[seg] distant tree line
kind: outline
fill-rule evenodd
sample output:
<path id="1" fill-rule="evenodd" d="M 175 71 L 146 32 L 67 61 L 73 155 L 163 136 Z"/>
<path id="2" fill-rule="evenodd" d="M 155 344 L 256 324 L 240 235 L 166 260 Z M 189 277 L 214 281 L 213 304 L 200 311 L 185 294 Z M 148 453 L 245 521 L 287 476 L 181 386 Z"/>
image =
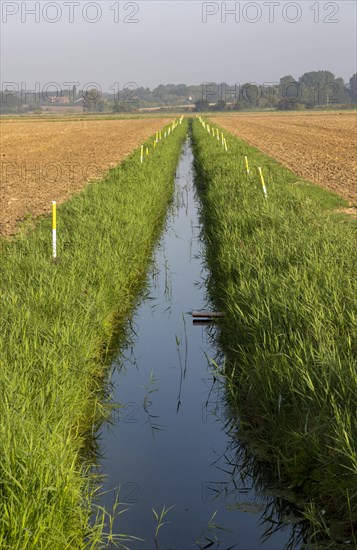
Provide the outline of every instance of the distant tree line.
<path id="1" fill-rule="evenodd" d="M 293 76 L 288 75 L 281 78 L 279 84 L 263 85 L 248 83 L 241 85 L 229 86 L 224 83 L 220 85 L 212 84 L 206 86 L 206 94 L 195 103 L 195 111 L 215 110 L 219 111 L 232 110 L 268 109 L 287 110 L 300 110 L 318 108 L 331 108 L 335 106 L 344 107 L 351 107 L 357 104 L 357 73 L 351 77 L 347 85 L 342 78 L 336 78 L 330 71 L 316 71 L 306 73 L 296 80 Z"/>
<path id="2" fill-rule="evenodd" d="M 188 86 L 184 84 L 177 84 L 160 85 L 152 90 L 132 83 L 112 93 L 94 89 L 78 90 L 74 87 L 70 90 L 27 92 L 21 93 L 5 88 L 0 94 L 0 105 L 1 113 L 22 113 L 28 111 L 37 111 L 51 104 L 69 108 L 74 105 L 82 105 L 85 112 L 110 112 L 119 113 L 134 112 L 144 108 L 173 108 L 185 110 L 193 109 L 197 111 L 256 110 L 266 109 L 289 110 L 298 110 L 318 108 L 347 108 L 357 105 L 357 73 L 346 82 L 329 71 L 314 71 L 305 73 L 297 79 L 290 75 L 283 76 L 278 83 L 270 84 L 238 83 L 231 85 L 224 83 L 204 83 L 200 85 Z"/>

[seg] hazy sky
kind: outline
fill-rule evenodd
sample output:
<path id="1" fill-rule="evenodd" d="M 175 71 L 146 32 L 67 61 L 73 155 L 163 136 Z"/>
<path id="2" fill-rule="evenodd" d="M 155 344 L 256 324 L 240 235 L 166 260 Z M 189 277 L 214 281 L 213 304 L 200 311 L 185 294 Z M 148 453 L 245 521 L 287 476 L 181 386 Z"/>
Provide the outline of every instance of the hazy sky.
<path id="1" fill-rule="evenodd" d="M 287 73 L 297 77 L 310 70 L 326 69 L 348 80 L 356 70 L 356 2 L 352 0 L 335 2 L 307 0 L 297 2 L 273 1 L 250 2 L 155 1 L 148 0 L 133 2 L 70 0 L 31 2 L 1 0 L 1 82 L 25 82 L 28 89 L 34 88 L 36 81 L 42 86 L 51 81 L 61 84 L 76 81 L 80 87 L 89 82 L 97 82 L 105 92 L 117 81 L 122 85 L 130 81 L 142 86 L 154 87 L 161 83 L 176 83 L 199 84 L 210 81 L 243 82 L 274 82 Z M 236 13 L 225 13 L 225 9 Z"/>

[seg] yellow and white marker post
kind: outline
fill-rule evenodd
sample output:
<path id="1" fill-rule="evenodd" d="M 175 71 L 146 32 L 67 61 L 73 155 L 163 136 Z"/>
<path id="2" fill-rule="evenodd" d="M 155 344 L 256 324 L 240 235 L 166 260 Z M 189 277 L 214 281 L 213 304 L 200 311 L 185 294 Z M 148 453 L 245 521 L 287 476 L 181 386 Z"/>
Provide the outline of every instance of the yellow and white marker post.
<path id="1" fill-rule="evenodd" d="M 245 161 L 246 171 L 247 175 L 250 175 L 250 171 L 249 167 L 248 158 L 249 157 L 245 156 Z"/>
<path id="2" fill-rule="evenodd" d="M 225 151 L 228 152 L 227 144 L 226 139 L 225 137 L 224 140 Z"/>
<path id="3" fill-rule="evenodd" d="M 142 144 L 141 146 L 141 163 L 143 163 L 144 150 L 144 146 Z"/>
<path id="4" fill-rule="evenodd" d="M 146 156 L 150 155 L 149 154 L 149 150 L 147 146 L 146 148 Z"/>
<path id="5" fill-rule="evenodd" d="M 262 167 L 258 167 L 258 169 L 262 186 L 265 197 L 266 198 L 268 197 L 267 192 L 263 175 L 261 168 Z"/>
<path id="6" fill-rule="evenodd" d="M 53 259 L 56 259 L 57 255 L 57 248 L 56 229 L 56 201 L 52 201 L 52 243 Z"/>

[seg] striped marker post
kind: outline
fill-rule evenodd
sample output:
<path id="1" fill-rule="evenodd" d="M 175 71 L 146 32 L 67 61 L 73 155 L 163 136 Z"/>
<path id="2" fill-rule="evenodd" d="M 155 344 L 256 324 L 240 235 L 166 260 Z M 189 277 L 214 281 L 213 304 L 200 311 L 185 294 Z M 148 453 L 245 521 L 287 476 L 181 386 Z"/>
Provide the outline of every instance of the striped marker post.
<path id="1" fill-rule="evenodd" d="M 141 146 L 141 165 L 143 162 L 144 151 L 144 147 L 142 144 Z"/>
<path id="2" fill-rule="evenodd" d="M 149 150 L 147 146 L 146 148 L 146 156 L 150 155 L 149 154 Z"/>
<path id="3" fill-rule="evenodd" d="M 262 167 L 258 167 L 258 169 L 262 186 L 265 197 L 266 198 L 268 197 L 267 192 L 263 175 L 261 168 Z"/>
<path id="4" fill-rule="evenodd" d="M 52 201 L 52 245 L 53 259 L 56 259 L 57 255 L 57 248 L 56 229 L 56 201 Z"/>

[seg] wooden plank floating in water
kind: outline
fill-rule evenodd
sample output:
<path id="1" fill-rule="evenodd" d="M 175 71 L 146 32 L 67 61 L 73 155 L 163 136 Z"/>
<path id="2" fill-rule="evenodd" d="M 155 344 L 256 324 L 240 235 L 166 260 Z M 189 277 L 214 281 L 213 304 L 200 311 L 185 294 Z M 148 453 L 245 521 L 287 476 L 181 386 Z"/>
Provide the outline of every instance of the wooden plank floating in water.
<path id="1" fill-rule="evenodd" d="M 222 312 L 199 311 L 193 311 L 192 313 L 192 317 L 195 318 L 206 318 L 210 319 L 215 318 L 220 318 L 224 317 L 224 313 Z"/>

